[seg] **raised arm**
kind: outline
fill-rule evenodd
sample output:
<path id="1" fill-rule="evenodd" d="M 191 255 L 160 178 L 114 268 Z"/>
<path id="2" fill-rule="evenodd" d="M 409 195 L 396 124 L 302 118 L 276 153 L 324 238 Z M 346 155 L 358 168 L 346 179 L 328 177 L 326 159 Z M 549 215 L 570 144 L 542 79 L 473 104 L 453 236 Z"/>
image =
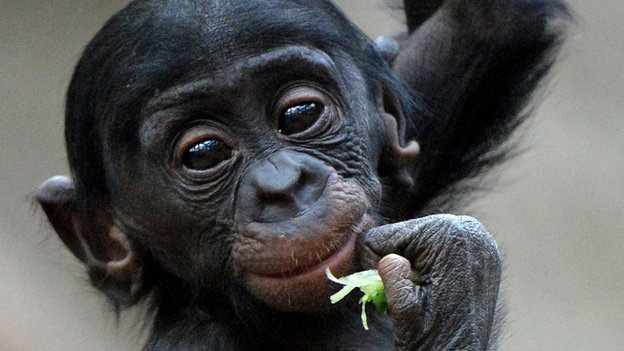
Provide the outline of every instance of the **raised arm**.
<path id="1" fill-rule="evenodd" d="M 417 201 L 424 203 L 444 192 L 460 180 L 474 176 L 504 156 L 500 147 L 526 114 L 527 101 L 551 66 L 561 42 L 569 16 L 565 3 L 559 0 L 449 0 L 443 1 L 421 0 L 404 0 L 409 35 L 401 44 L 401 48 L 393 64 L 396 73 L 410 89 L 417 102 L 416 111 L 408 117 L 407 138 L 417 139 L 422 150 L 419 162 L 416 166 Z"/>

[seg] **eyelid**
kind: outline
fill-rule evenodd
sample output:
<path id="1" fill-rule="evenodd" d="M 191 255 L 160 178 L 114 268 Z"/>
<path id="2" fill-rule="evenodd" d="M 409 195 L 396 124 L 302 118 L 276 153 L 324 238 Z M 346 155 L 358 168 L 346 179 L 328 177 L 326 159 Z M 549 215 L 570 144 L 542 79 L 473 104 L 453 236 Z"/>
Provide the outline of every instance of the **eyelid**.
<path id="1" fill-rule="evenodd" d="M 279 98 L 274 106 L 274 111 L 278 114 L 288 108 L 299 104 L 313 102 L 318 102 L 326 106 L 326 94 L 318 88 L 308 85 L 296 85 L 289 88 L 285 89 L 279 94 Z"/>
<path id="2" fill-rule="evenodd" d="M 233 150 L 238 146 L 235 142 L 224 133 L 213 128 L 210 128 L 206 126 L 196 126 L 183 132 L 175 143 L 175 148 L 174 155 L 176 163 L 180 163 L 184 156 L 187 150 L 204 141 L 212 139 L 217 140 Z"/>

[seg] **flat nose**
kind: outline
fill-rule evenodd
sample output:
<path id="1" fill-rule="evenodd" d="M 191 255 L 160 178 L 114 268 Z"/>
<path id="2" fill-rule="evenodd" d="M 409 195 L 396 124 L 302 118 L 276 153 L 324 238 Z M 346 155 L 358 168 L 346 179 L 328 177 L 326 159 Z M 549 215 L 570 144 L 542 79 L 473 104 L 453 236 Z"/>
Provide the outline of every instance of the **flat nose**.
<path id="1" fill-rule="evenodd" d="M 243 178 L 239 192 L 237 211 L 237 219 L 246 222 L 278 222 L 292 218 L 300 214 L 312 205 L 322 194 L 331 171 L 324 163 L 309 155 L 290 150 L 280 150 L 260 162 L 249 169 Z"/>
<path id="2" fill-rule="evenodd" d="M 273 155 L 252 171 L 251 180 L 257 192 L 257 196 L 266 201 L 278 200 L 291 201 L 296 201 L 298 194 L 304 201 L 308 194 L 299 194 L 299 188 L 305 181 L 306 175 L 300 164 L 299 164 L 289 156 L 284 157 L 283 155 Z"/>

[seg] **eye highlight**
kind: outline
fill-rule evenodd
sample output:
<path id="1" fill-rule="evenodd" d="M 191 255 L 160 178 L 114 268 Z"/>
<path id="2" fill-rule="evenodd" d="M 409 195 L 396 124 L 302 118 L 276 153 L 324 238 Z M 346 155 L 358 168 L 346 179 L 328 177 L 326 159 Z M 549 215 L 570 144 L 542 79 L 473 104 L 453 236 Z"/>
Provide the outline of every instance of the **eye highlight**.
<path id="1" fill-rule="evenodd" d="M 232 149 L 222 142 L 216 139 L 207 139 L 193 145 L 184 152 L 182 159 L 183 165 L 189 169 L 201 171 L 213 168 L 232 157 Z"/>
<path id="2" fill-rule="evenodd" d="M 322 114 L 325 108 L 321 103 L 315 102 L 308 102 L 289 107 L 285 111 L 280 114 L 278 124 L 278 130 L 281 134 L 288 135 L 299 133 L 311 127 L 314 123 Z"/>

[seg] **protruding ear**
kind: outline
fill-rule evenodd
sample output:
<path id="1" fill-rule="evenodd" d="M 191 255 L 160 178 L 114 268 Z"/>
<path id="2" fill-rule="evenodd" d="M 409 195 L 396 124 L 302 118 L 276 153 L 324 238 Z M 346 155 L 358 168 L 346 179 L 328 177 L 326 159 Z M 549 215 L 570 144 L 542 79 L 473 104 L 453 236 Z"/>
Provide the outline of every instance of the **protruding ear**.
<path id="1" fill-rule="evenodd" d="M 412 176 L 409 171 L 409 167 L 418 155 L 420 151 L 420 147 L 417 141 L 413 140 L 405 141 L 405 131 L 406 121 L 400 101 L 397 95 L 390 89 L 382 86 L 380 94 L 379 108 L 385 123 L 386 135 L 386 144 L 381 157 L 380 168 L 381 166 L 380 174 L 385 175 L 392 175 L 400 182 L 409 188 L 413 187 L 414 181 Z"/>
<path id="2" fill-rule="evenodd" d="M 76 195 L 73 181 L 67 176 L 55 176 L 45 181 L 38 190 L 36 197 L 58 235 L 71 252 L 87 266 L 90 279 L 95 286 L 115 302 L 125 306 L 135 303 L 142 296 L 142 266 L 139 256 L 132 246 L 126 235 L 119 227 L 111 216 L 103 211 L 98 211 L 88 217 L 76 210 Z"/>

